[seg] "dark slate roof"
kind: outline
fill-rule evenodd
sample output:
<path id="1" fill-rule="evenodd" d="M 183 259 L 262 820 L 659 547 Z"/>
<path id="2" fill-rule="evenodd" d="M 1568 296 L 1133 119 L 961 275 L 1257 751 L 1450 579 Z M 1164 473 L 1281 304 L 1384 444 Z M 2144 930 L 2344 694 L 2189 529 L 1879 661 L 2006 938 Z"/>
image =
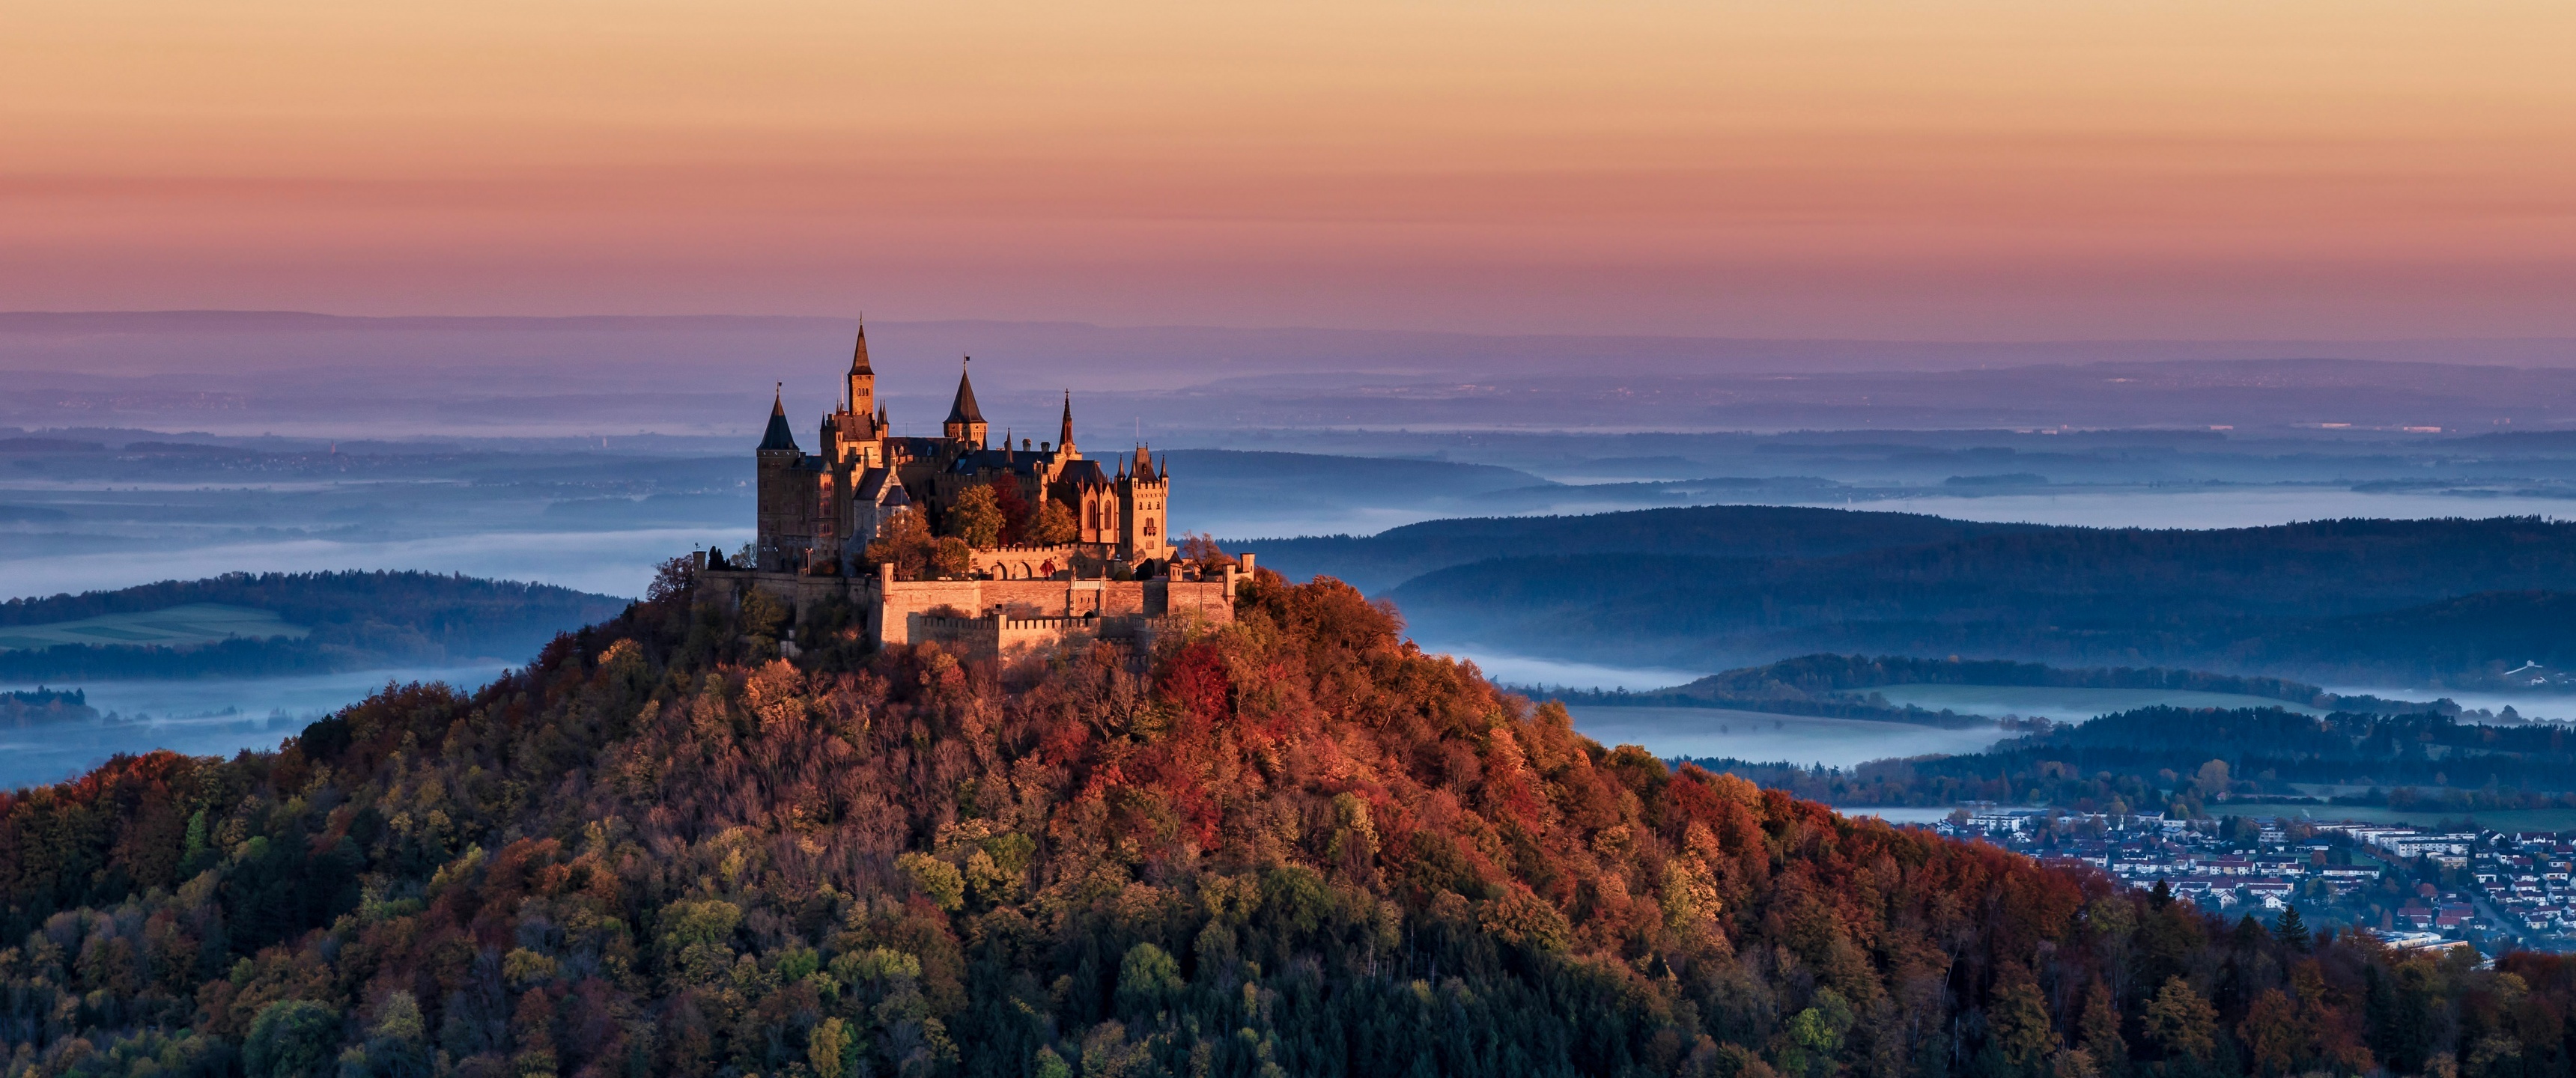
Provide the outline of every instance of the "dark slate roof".
<path id="1" fill-rule="evenodd" d="M 971 378 L 961 370 L 961 379 L 946 422 L 953 423 L 980 423 L 985 421 L 980 412 L 971 384 Z"/>
<path id="2" fill-rule="evenodd" d="M 1059 474 L 1059 481 L 1079 486 L 1110 485 L 1112 481 L 1095 460 L 1083 459 L 1067 463 Z"/>
<path id="3" fill-rule="evenodd" d="M 772 415 L 769 420 L 763 441 L 757 449 L 762 452 L 777 451 L 800 451 L 794 439 L 787 418 L 783 412 L 783 401 L 774 401 Z"/>
<path id="4" fill-rule="evenodd" d="M 956 474 L 969 475 L 987 471 L 1007 471 L 1023 475 L 1032 474 L 1043 455 L 1030 452 L 1021 452 L 1008 449 L 988 449 L 972 451 L 962 454 L 951 465 L 949 470 Z"/>
<path id="5" fill-rule="evenodd" d="M 853 361 L 849 372 L 853 374 L 873 374 L 865 338 L 864 322 L 862 321 L 858 330 Z"/>
<path id="6" fill-rule="evenodd" d="M 902 504 L 908 501 L 903 487 L 893 470 L 883 467 L 871 467 L 864 472 L 857 486 L 857 496 L 860 501 L 889 504 Z"/>

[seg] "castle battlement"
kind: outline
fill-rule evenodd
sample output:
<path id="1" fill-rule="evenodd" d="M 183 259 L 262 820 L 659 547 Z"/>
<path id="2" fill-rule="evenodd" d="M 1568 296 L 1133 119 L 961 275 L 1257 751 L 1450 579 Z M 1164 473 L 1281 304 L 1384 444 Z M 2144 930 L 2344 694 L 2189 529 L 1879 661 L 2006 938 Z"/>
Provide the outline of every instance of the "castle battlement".
<path id="1" fill-rule="evenodd" d="M 868 639 L 879 645 L 938 642 L 983 652 L 1001 652 L 1078 637 L 1144 642 L 1184 626 L 1231 624 L 1237 586 L 1251 575 L 1254 557 L 1246 553 L 1239 565 L 1201 574 L 1181 569 L 1162 577 L 1134 580 L 1070 579 L 975 579 L 904 581 L 891 579 L 890 567 L 873 576 L 840 577 L 700 567 L 700 580 L 733 603 L 754 589 L 790 605 L 800 620 L 820 602 L 847 601 L 860 612 Z"/>

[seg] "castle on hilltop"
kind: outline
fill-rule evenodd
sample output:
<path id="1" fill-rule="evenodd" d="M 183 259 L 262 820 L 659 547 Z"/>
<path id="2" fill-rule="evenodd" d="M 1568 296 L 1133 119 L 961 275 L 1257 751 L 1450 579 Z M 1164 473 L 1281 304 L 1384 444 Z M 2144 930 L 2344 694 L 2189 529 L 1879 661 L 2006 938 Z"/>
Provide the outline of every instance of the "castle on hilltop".
<path id="1" fill-rule="evenodd" d="M 756 536 L 746 559 L 699 554 L 704 577 L 740 592 L 755 588 L 792 602 L 800 613 L 815 602 L 844 597 L 862 609 L 870 638 L 879 644 L 943 640 L 992 651 L 1079 635 L 1131 639 L 1149 636 L 1179 620 L 1230 621 L 1235 581 L 1251 569 L 1252 556 L 1183 559 L 1168 529 L 1169 468 L 1141 444 L 1105 465 L 1077 449 L 1069 391 L 1054 441 L 993 444 L 968 373 L 963 371 L 939 437 L 895 436 L 860 327 L 838 408 L 821 418 L 814 454 L 802 450 L 778 393 L 756 456 Z"/>
<path id="2" fill-rule="evenodd" d="M 758 456 L 756 568 L 771 572 L 851 572 L 896 513 L 922 512 L 935 532 L 944 529 L 960 495 L 976 485 L 1002 484 L 1001 504 L 1021 506 L 1024 521 L 1013 521 L 1015 545 L 1061 548 L 1044 552 L 979 556 L 974 567 L 1018 578 L 1047 577 L 1073 567 L 1073 559 L 1130 566 L 1172 556 L 1165 515 L 1169 485 L 1167 467 L 1142 446 L 1114 461 L 1114 472 L 1081 455 L 1076 445 L 1069 391 L 1054 442 L 992 445 L 968 372 L 963 371 L 939 437 L 894 436 L 885 404 L 876 397 L 875 378 L 862 325 L 847 373 L 841 407 L 821 419 L 817 453 L 807 454 L 797 445 L 780 396 L 775 402 Z M 1031 544 L 1030 528 L 1051 501 L 1071 514 L 1069 532 Z"/>

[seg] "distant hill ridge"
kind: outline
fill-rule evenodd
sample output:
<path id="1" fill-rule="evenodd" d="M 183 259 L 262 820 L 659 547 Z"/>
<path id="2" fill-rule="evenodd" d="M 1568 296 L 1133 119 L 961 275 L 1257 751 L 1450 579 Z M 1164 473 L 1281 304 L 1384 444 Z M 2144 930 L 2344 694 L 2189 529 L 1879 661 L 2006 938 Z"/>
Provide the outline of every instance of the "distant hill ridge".
<path id="1" fill-rule="evenodd" d="M 236 573 L 193 581 L 166 581 L 111 591 L 23 598 L 0 603 L 0 627 L 38 625 L 207 603 L 269 611 L 310 632 L 301 639 L 231 639 L 193 647 L 75 644 L 0 652 L 0 679 L 23 681 L 72 679 L 243 676 L 320 673 L 525 654 L 566 630 L 616 615 L 627 600 L 549 585 L 410 571 L 343 571 L 306 573 Z"/>
<path id="2" fill-rule="evenodd" d="M 2020 686 L 2158 690 L 2237 695 L 2360 712 L 2404 712 L 2430 709 L 2436 705 L 2366 696 L 2338 697 L 2316 686 L 2277 678 L 2238 676 L 2169 668 L 2062 668 L 2033 663 L 1856 655 L 1816 654 L 1716 674 L 1681 685 L 1644 691 L 1588 691 L 1529 687 L 1524 691 L 1574 704 L 1659 707 L 1696 707 L 1958 727 L 1982 722 L 1977 716 L 1912 704 L 1894 704 L 1865 690 L 1906 685 Z"/>
<path id="3" fill-rule="evenodd" d="M 1335 575 L 1396 603 L 1419 633 L 1445 644 L 1640 666 L 1735 667 L 1820 652 L 1966 657 L 2075 666 L 2188 667 L 2242 675 L 2459 688 L 2506 687 L 2496 678 L 2525 663 L 2576 666 L 2576 637 L 2561 630 L 2576 601 L 2576 525 L 2533 517 L 2408 520 L 2342 519 L 2238 529 L 2112 529 L 1963 522 L 1919 515 L 1789 507 L 1713 506 L 1583 516 L 1436 521 L 1370 536 L 1263 541 L 1257 549 L 1284 573 Z"/>

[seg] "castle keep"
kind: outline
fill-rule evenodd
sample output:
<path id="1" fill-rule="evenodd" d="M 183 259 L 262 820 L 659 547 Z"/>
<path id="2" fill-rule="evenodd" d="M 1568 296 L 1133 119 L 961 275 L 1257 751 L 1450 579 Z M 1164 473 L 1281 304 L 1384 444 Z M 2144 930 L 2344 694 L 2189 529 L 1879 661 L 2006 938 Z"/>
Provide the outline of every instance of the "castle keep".
<path id="1" fill-rule="evenodd" d="M 1185 620 L 1230 622 L 1235 581 L 1250 571 L 1252 558 L 1202 565 L 1179 557 L 1168 527 L 1169 468 L 1142 445 L 1104 465 L 1077 450 L 1069 392 L 1052 441 L 992 444 L 968 373 L 963 371 L 939 436 L 895 436 L 877 387 L 862 325 L 837 409 L 821 418 L 813 454 L 798 444 L 779 393 L 756 452 L 756 537 L 746 559 L 701 554 L 706 579 L 736 591 L 754 587 L 803 608 L 815 602 L 846 597 L 864 614 L 867 634 L 880 645 L 943 640 L 979 650 L 1001 650 L 1076 636 L 1140 639 Z M 941 553 L 926 562 L 889 553 L 936 541 Z"/>

